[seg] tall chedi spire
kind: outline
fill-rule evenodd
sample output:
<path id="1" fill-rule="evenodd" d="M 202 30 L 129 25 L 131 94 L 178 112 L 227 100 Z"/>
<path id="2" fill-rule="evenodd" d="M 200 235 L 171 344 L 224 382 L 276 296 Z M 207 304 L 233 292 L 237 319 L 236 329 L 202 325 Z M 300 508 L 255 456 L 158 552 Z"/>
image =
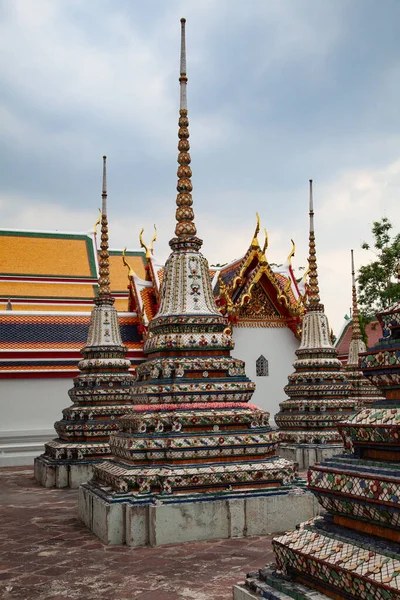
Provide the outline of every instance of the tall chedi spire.
<path id="1" fill-rule="evenodd" d="M 156 536 L 156 543 L 194 539 L 223 536 L 220 524 L 215 527 L 207 512 L 212 502 L 234 497 L 241 501 L 242 509 L 248 495 L 278 488 L 281 502 L 286 503 L 285 486 L 296 478 L 295 464 L 275 456 L 278 438 L 268 425 L 268 414 L 248 403 L 256 386 L 246 377 L 244 361 L 230 357 L 233 341 L 227 318 L 218 311 L 213 297 L 208 261 L 198 252 L 202 242 L 197 238 L 192 205 L 186 90 L 185 20 L 182 18 L 178 176 L 175 237 L 170 242 L 172 252 L 166 262 L 161 290 L 159 311 L 150 323 L 144 350 L 149 358 L 137 368 L 132 412 L 121 419 L 122 431 L 111 436 L 110 445 L 115 458 L 95 468 L 93 480 L 83 488 L 84 498 L 96 504 L 105 501 L 118 517 L 121 534 L 113 543 L 142 544 Z M 98 523 L 83 500 L 79 514 L 89 527 L 103 539 L 114 534 L 108 522 Z M 175 527 L 164 530 L 156 515 L 150 519 L 145 516 L 143 498 L 152 505 L 163 502 L 162 522 L 173 519 Z M 138 540 L 131 531 L 123 532 L 124 518 L 146 522 L 146 533 Z M 187 516 L 203 522 L 202 530 L 189 531 L 183 520 Z M 223 507 L 220 514 L 225 527 L 230 517 Z M 127 505 L 124 516 L 119 507 L 121 493 Z M 176 509 L 184 499 L 186 510 Z M 246 534 L 244 522 L 237 527 Z M 258 525 L 257 532 L 261 534 L 263 526 Z"/>
<path id="2" fill-rule="evenodd" d="M 287 458 L 292 458 L 300 463 L 300 469 L 329 454 L 339 452 L 341 447 L 341 438 L 337 429 L 337 423 L 355 410 L 356 401 L 349 398 L 352 386 L 347 382 L 336 350 L 331 344 L 329 323 L 320 299 L 314 224 L 313 187 L 310 179 L 309 198 L 309 283 L 306 313 L 303 319 L 301 343 L 296 353 L 297 358 L 294 364 L 295 372 L 289 376 L 285 391 L 289 397 L 280 404 L 281 411 L 274 417 L 280 430 L 280 438 L 283 443 L 279 453 Z"/>
<path id="3" fill-rule="evenodd" d="M 352 331 L 348 354 L 348 358 L 345 370 L 347 380 L 351 383 L 352 387 L 351 395 L 357 402 L 358 407 L 368 406 L 382 399 L 383 397 L 379 389 L 372 384 L 371 381 L 364 376 L 359 365 L 360 354 L 366 352 L 367 349 L 362 337 L 359 318 L 359 311 L 357 299 L 353 249 L 351 251 L 352 287 Z"/>
<path id="4" fill-rule="evenodd" d="M 59 437 L 45 445 L 45 453 L 35 460 L 35 478 L 46 487 L 75 487 L 91 478 L 93 464 L 110 455 L 109 437 L 111 433 L 119 429 L 117 418 L 126 413 L 132 400 L 132 391 L 133 375 L 128 372 L 131 365 L 129 360 L 125 357 L 127 350 L 122 342 L 117 311 L 113 306 L 114 300 L 110 293 L 107 202 L 106 158 L 103 156 L 103 167 L 101 237 L 99 268 L 98 293 L 94 300 L 95 305 L 91 313 L 87 342 L 82 350 L 83 358 L 78 365 L 81 374 L 74 380 L 74 386 L 68 393 L 74 405 L 63 410 L 63 418 L 54 424 Z"/>
<path id="5" fill-rule="evenodd" d="M 178 123 L 179 127 L 178 135 L 179 139 L 178 148 L 179 151 L 178 160 L 179 167 L 177 173 L 178 180 L 177 185 L 178 194 L 176 200 L 177 209 L 175 214 L 177 223 L 175 229 L 176 238 L 173 238 L 170 242 L 171 249 L 182 249 L 187 248 L 200 249 L 203 241 L 196 237 L 196 227 L 194 221 L 194 212 L 192 206 L 193 202 L 191 193 L 193 188 L 191 180 L 192 172 L 190 167 L 191 159 L 189 151 L 190 150 L 189 135 L 189 125 L 187 105 L 187 84 L 188 80 L 186 72 L 186 48 L 185 29 L 186 19 L 182 18 L 181 25 L 180 78 L 179 76 L 180 88 L 180 102 L 179 119 Z"/>
<path id="6" fill-rule="evenodd" d="M 313 190 L 313 181 L 309 179 L 309 256 L 308 260 L 309 264 L 309 275 L 308 298 L 308 309 L 311 310 L 324 312 L 324 308 L 320 301 L 318 281 L 318 276 L 316 250 L 314 224 Z"/>

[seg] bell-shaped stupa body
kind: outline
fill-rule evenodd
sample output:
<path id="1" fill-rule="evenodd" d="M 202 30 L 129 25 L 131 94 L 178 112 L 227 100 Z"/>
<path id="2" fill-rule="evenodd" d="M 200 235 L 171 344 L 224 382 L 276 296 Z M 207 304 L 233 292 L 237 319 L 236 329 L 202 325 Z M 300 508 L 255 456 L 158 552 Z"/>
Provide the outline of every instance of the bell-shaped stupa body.
<path id="1" fill-rule="evenodd" d="M 45 453 L 35 460 L 35 478 L 46 487 L 77 487 L 91 477 L 94 464 L 110 456 L 109 438 L 111 433 L 118 431 L 120 426 L 118 419 L 129 410 L 132 400 L 132 385 L 135 377 L 129 371 L 131 364 L 126 357 L 127 350 L 121 339 L 118 317 L 110 291 L 109 272 L 108 231 L 106 177 L 106 157 L 103 157 L 103 181 L 101 231 L 101 247 L 99 265 L 99 289 L 91 315 L 87 343 L 82 350 L 83 358 L 78 365 L 80 373 L 74 380 L 74 385 L 69 394 L 73 405 L 63 410 L 63 419 L 54 423 L 58 438 L 45 444 Z"/>
<path id="2" fill-rule="evenodd" d="M 95 506 L 102 498 L 117 515 L 117 504 L 122 496 L 132 507 L 129 517 L 118 516 L 121 532 L 125 522 L 145 522 L 141 536 L 135 538 L 131 529 L 119 537 L 118 542 L 136 545 L 151 542 L 156 535 L 156 543 L 229 536 L 227 504 L 234 498 L 240 500 L 239 515 L 249 497 L 271 494 L 271 489 L 280 490 L 282 503 L 289 502 L 287 487 L 296 479 L 296 465 L 275 455 L 279 436 L 269 428 L 268 414 L 248 403 L 256 386 L 246 376 L 244 362 L 231 357 L 232 337 L 227 318 L 218 311 L 213 295 L 207 260 L 199 251 L 202 241 L 197 237 L 192 204 L 188 121 L 186 103 L 186 76 L 184 44 L 185 23 L 182 19 L 181 89 L 176 223 L 175 236 L 170 242 L 172 252 L 166 262 L 162 285 L 159 311 L 149 325 L 145 348 L 149 358 L 136 369 L 137 379 L 133 387 L 134 403 L 132 411 L 121 419 L 122 431 L 111 436 L 110 443 L 114 459 L 95 467 L 93 481 L 83 487 L 80 508 L 81 517 L 93 531 L 105 540 L 113 533 L 107 523 L 100 526 L 94 517 Z M 172 519 L 176 526 L 173 531 L 160 524 L 155 533 L 153 529 L 158 517 L 143 513 L 139 520 L 137 510 L 146 511 L 146 503 L 152 506 L 156 503 L 167 505 L 163 519 Z M 183 513 L 176 508 L 184 501 L 188 519 L 202 513 L 203 526 L 190 532 L 181 522 Z M 262 532 L 266 525 L 245 524 L 238 519 L 237 528 Z M 207 511 L 216 515 L 215 502 L 222 502 L 219 520 L 216 524 Z M 313 512 L 307 498 L 307 512 Z"/>
<path id="3" fill-rule="evenodd" d="M 330 339 L 330 328 L 323 306 L 320 302 L 315 244 L 312 181 L 310 181 L 310 231 L 309 254 L 309 282 L 307 312 L 303 318 L 301 344 L 296 353 L 297 358 L 294 364 L 295 372 L 289 376 L 285 391 L 289 398 L 280 403 L 280 412 L 274 417 L 280 431 L 280 439 L 282 443 L 280 454 L 298 461 L 301 469 L 341 450 L 342 442 L 337 427 L 338 423 L 356 410 L 357 404 L 351 396 L 351 385 L 347 380 L 344 370 Z"/>

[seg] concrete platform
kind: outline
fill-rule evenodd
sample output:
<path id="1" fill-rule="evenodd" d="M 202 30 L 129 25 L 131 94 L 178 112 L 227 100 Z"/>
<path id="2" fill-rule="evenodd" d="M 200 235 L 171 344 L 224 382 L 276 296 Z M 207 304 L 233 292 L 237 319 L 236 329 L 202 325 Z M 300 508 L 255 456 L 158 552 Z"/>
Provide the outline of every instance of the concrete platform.
<path id="1" fill-rule="evenodd" d="M 241 538 L 143 548 L 104 545 L 80 522 L 76 513 L 77 489 L 45 489 L 34 480 L 33 467 L 0 469 L 0 503 L 2 514 L 0 525 L 0 535 L 3 543 L 0 549 L 0 598 L 10 600 L 232 600 L 232 588 L 249 571 L 255 571 L 267 562 L 274 561 L 270 537 Z"/>
<path id="2" fill-rule="evenodd" d="M 278 448 L 277 453 L 280 457 L 298 463 L 300 470 L 309 468 L 309 467 L 322 462 L 336 455 L 344 453 L 344 449 L 343 445 L 323 444 L 282 444 Z"/>
<path id="3" fill-rule="evenodd" d="M 93 472 L 94 461 L 83 461 L 79 462 L 67 461 L 54 461 L 42 455 L 36 458 L 34 462 L 34 470 L 35 478 L 44 488 L 71 488 L 75 489 L 87 482 L 92 478 Z"/>
<path id="4" fill-rule="evenodd" d="M 319 507 L 313 495 L 304 488 L 293 488 L 253 491 L 248 494 L 229 493 L 210 495 L 175 496 L 162 496 L 138 499 L 126 496 L 113 496 L 90 483 L 82 485 L 79 490 L 78 509 L 79 517 L 92 532 L 105 544 L 136 546 L 157 546 L 167 543 L 174 544 L 193 541 L 236 538 L 268 535 L 278 531 L 294 529 L 299 522 L 309 520 L 318 513 Z"/>

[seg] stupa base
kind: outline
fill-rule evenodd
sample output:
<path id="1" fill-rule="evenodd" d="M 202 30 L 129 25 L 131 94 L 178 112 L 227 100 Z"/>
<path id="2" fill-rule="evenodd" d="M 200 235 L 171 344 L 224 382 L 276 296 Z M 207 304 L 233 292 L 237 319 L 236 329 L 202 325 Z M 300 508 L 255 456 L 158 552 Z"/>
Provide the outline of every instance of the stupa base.
<path id="1" fill-rule="evenodd" d="M 329 600 L 329 597 L 307 586 L 291 581 L 286 577 L 278 576 L 275 572 L 276 565 L 272 564 L 256 572 L 252 572 L 247 575 L 246 580 L 243 584 L 238 584 L 233 587 L 233 600 L 260 600 L 260 598 L 266 598 L 270 600 Z"/>
<path id="2" fill-rule="evenodd" d="M 339 444 L 289 444 L 281 443 L 277 451 L 278 456 L 299 464 L 299 470 L 307 469 L 317 463 L 320 463 L 332 457 L 343 453 L 344 449 L 344 446 Z"/>
<path id="3" fill-rule="evenodd" d="M 80 486 L 78 506 L 79 517 L 92 532 L 105 544 L 136 546 L 155 546 L 166 544 L 205 540 L 234 538 L 264 535 L 293 528 L 300 519 L 309 519 L 318 512 L 318 505 L 312 494 L 305 489 L 292 486 L 257 491 L 239 492 L 210 493 L 173 496 L 156 495 L 136 497 L 121 494 L 111 494 L 91 483 Z"/>
<path id="4" fill-rule="evenodd" d="M 88 482 L 93 477 L 93 468 L 94 464 L 104 461 L 104 457 L 100 459 L 92 461 L 66 461 L 56 460 L 49 458 L 44 455 L 35 458 L 34 465 L 34 475 L 39 484 L 46 488 L 77 488 L 84 483 Z"/>

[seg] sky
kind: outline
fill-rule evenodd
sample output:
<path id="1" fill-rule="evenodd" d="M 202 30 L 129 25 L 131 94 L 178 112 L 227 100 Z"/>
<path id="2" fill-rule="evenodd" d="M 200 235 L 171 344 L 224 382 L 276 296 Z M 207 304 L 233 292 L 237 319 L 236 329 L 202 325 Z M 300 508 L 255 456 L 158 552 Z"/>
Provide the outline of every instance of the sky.
<path id="1" fill-rule="evenodd" d="M 173 237 L 176 189 L 180 17 L 186 17 L 188 92 L 194 209 L 198 234 L 204 241 L 202 250 L 211 264 L 228 262 L 244 254 L 251 241 L 258 213 L 269 234 L 268 261 L 283 264 L 295 240 L 294 267 L 306 266 L 308 235 L 308 179 L 314 179 L 315 226 L 321 295 L 331 325 L 338 334 L 351 304 L 350 248 L 354 248 L 356 267 L 368 263 L 372 256 L 360 247 L 363 241 L 371 242 L 371 224 L 386 215 L 399 231 L 400 149 L 400 38 L 398 31 L 400 4 L 399 0 L 324 0 L 111 0 L 0 0 L 0 158 L 1 162 L 0 227 L 84 232 L 94 226 L 101 201 L 102 154 L 107 155 L 111 247 L 137 249 L 140 229 L 145 228 L 144 238 L 150 240 L 154 222 L 159 230 L 154 254 L 163 261 L 169 254 L 168 240 Z"/>

